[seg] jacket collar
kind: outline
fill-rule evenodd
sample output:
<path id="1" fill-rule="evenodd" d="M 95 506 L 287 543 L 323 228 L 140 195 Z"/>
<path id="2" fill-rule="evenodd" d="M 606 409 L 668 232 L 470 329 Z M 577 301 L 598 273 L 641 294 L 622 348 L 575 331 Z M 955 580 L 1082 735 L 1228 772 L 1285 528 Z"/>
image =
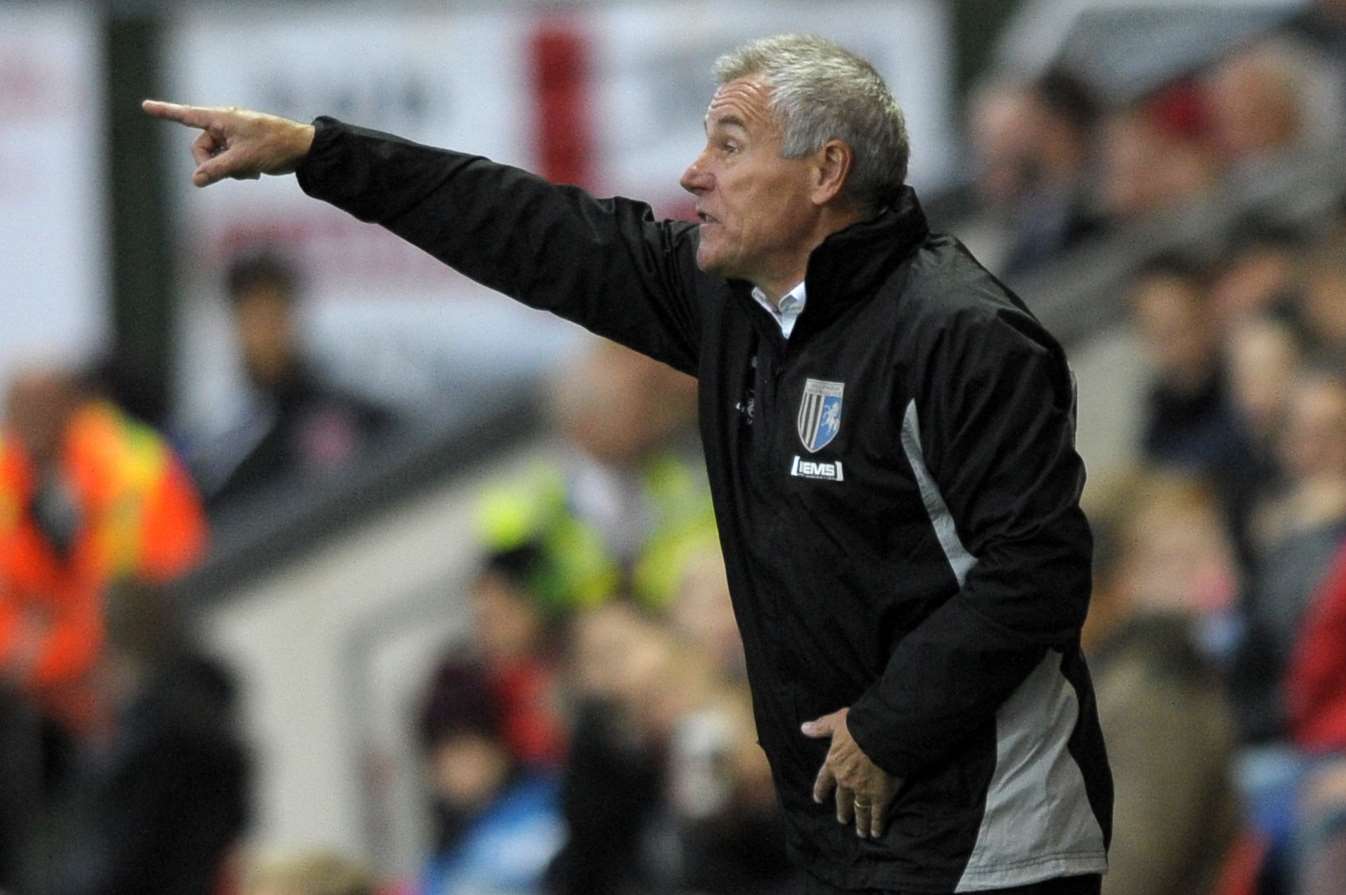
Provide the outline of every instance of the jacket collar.
<path id="1" fill-rule="evenodd" d="M 790 338 L 793 342 L 833 320 L 851 306 L 871 298 L 897 265 L 907 258 L 929 233 L 926 217 L 912 188 L 904 185 L 891 204 L 874 217 L 853 224 L 828 236 L 810 255 L 805 278 L 808 301 Z M 749 284 L 736 282 L 736 290 L 749 305 L 754 305 Z M 753 307 L 753 316 L 762 315 L 762 309 Z"/>

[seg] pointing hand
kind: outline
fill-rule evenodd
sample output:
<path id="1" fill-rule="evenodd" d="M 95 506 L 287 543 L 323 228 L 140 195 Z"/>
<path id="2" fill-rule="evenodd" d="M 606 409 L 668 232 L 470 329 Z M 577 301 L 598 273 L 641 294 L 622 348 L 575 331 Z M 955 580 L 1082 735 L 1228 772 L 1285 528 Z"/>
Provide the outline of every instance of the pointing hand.
<path id="1" fill-rule="evenodd" d="M 145 99 L 142 109 L 151 116 L 178 122 L 203 131 L 190 148 L 197 166 L 192 179 L 195 186 L 204 187 L 225 178 L 256 179 L 262 174 L 278 175 L 292 173 L 311 148 L 315 127 L 280 117 L 232 107 L 200 107 Z"/>

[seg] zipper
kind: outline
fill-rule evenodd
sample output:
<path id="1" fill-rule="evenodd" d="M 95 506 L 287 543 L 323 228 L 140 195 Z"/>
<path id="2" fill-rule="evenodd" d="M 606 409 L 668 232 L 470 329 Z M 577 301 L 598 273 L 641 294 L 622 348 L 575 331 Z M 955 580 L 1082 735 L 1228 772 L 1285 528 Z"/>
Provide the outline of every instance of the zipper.
<path id="1" fill-rule="evenodd" d="M 785 469 L 785 462 L 781 456 L 781 446 L 787 434 L 776 430 L 782 425 L 788 425 L 791 416 L 780 408 L 781 384 L 786 365 L 783 352 L 777 350 L 778 345 L 772 345 L 758 352 L 756 426 L 760 431 L 756 433 L 757 461 L 763 464 L 761 468 L 764 481 L 770 482 Z"/>

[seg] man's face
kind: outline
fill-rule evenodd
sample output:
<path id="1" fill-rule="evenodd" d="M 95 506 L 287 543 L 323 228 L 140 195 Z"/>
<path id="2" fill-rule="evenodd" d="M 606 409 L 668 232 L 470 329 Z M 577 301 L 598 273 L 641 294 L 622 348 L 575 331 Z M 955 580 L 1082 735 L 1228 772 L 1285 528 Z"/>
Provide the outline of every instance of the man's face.
<path id="1" fill-rule="evenodd" d="M 1138 287 L 1134 301 L 1137 325 L 1159 375 L 1173 385 L 1190 388 L 1203 384 L 1212 367 L 1217 363 L 1218 344 L 1214 330 L 1205 314 L 1202 294 L 1196 285 L 1181 278 L 1159 274 L 1144 280 Z"/>
<path id="2" fill-rule="evenodd" d="M 271 285 L 260 285 L 236 298 L 235 319 L 244 368 L 254 384 L 263 388 L 271 386 L 283 379 L 290 371 L 295 362 L 296 344 L 293 315 L 290 300 Z"/>
<path id="3" fill-rule="evenodd" d="M 505 782 L 510 766 L 509 754 L 501 743 L 480 733 L 464 731 L 452 734 L 435 745 L 430 756 L 430 768 L 431 782 L 437 796 L 456 809 L 469 812 L 478 810 L 488 804 Z"/>
<path id="4" fill-rule="evenodd" d="M 479 646 L 489 658 L 501 661 L 514 661 L 528 656 L 536 650 L 543 633 L 544 619 L 530 595 L 504 575 L 487 571 L 479 577 L 472 588 L 472 612 Z"/>
<path id="5" fill-rule="evenodd" d="M 807 158 L 789 159 L 781 157 L 782 133 L 768 106 L 769 88 L 757 77 L 748 77 L 722 84 L 711 100 L 706 117 L 707 145 L 681 177 L 681 185 L 696 197 L 696 211 L 701 222 L 697 264 L 702 270 L 727 278 L 744 279 L 767 288 L 790 289 L 801 276 L 813 243 L 813 229 L 819 210 L 810 197 L 813 166 Z"/>

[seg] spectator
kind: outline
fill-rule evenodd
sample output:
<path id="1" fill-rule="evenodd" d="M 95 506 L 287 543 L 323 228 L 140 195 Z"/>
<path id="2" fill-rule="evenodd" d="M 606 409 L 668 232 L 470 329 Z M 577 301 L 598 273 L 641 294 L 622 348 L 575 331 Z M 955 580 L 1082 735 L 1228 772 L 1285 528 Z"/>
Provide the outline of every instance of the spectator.
<path id="1" fill-rule="evenodd" d="M 685 567 L 698 549 L 714 538 L 714 524 L 702 474 L 669 446 L 691 413 L 690 380 L 625 349 L 604 342 L 579 361 L 551 393 L 553 417 L 573 448 L 562 464 L 490 489 L 482 498 L 479 521 L 488 558 L 472 589 L 475 641 L 513 759 L 524 765 L 553 765 L 562 742 L 553 675 L 557 648 L 574 625 L 572 732 L 566 762 L 564 801 L 570 836 L 549 877 L 553 891 L 599 893 L 629 885 L 671 881 L 676 871 L 649 857 L 643 837 L 666 814 L 662 792 L 668 744 L 692 693 L 702 692 L 709 670 L 696 671 L 686 689 L 664 686 L 700 664 L 679 665 L 670 634 L 626 607 L 602 605 L 626 591 L 644 606 L 665 609 L 673 603 Z"/>
<path id="2" fill-rule="evenodd" d="M 1095 200 L 1101 215 L 1111 222 L 1129 221 L 1198 196 L 1213 186 L 1219 173 L 1218 161 L 1208 147 L 1205 137 L 1206 124 L 1200 101 L 1187 86 L 1180 85 L 1150 101 L 1111 113 L 1100 125 L 1099 173 Z"/>
<path id="3" fill-rule="evenodd" d="M 436 812 L 437 833 L 434 851 L 416 888 L 423 895 L 522 895 L 540 891 L 545 868 L 563 842 L 565 831 L 559 809 L 559 783 L 553 776 L 523 767 L 515 758 L 502 732 L 501 708 L 493 698 L 483 669 L 473 662 L 443 664 L 435 673 L 418 719 L 419 737 L 426 759 Z"/>
<path id="4" fill-rule="evenodd" d="M 784 820 L 774 797 L 770 768 L 757 742 L 746 681 L 721 684 L 703 705 L 685 715 L 675 729 L 669 748 L 668 805 L 675 828 L 679 858 L 675 884 L 677 891 L 724 895 L 794 895 L 797 883 L 786 853 Z"/>
<path id="5" fill-rule="evenodd" d="M 1234 406 L 1248 438 L 1251 465 L 1246 476 L 1224 482 L 1226 503 L 1231 512 L 1233 534 L 1244 571 L 1250 573 L 1255 570 L 1257 555 L 1253 522 L 1257 507 L 1267 503 L 1285 487 L 1282 470 L 1277 455 L 1277 442 L 1283 430 L 1288 408 L 1288 398 L 1302 360 L 1302 349 L 1294 327 L 1271 316 L 1244 318 L 1235 323 L 1226 340 L 1229 375 Z"/>
<path id="6" fill-rule="evenodd" d="M 103 640 L 102 592 L 109 582 L 129 575 L 163 583 L 187 571 L 203 552 L 205 530 L 198 499 L 183 469 L 163 441 L 153 432 L 126 417 L 110 404 L 89 398 L 73 373 L 57 369 L 25 371 L 15 379 L 8 394 L 5 428 L 0 435 L 0 675 L 37 702 L 46 717 L 68 732 L 87 728 L 93 707 L 90 677 Z"/>
<path id="7" fill-rule="evenodd" d="M 712 895 L 794 893 L 796 881 L 785 851 L 784 818 L 776 803 L 769 764 L 757 743 L 742 643 L 735 625 L 723 560 L 715 544 L 707 543 L 687 566 L 677 601 L 670 607 L 673 636 L 684 643 L 687 659 L 708 668 L 713 679 L 704 697 L 678 720 L 669 744 L 667 807 L 675 828 L 678 853 L 677 889 Z"/>
<path id="8" fill-rule="evenodd" d="M 601 343 L 557 381 L 551 395 L 552 413 L 571 450 L 562 464 L 489 489 L 482 499 L 481 523 L 486 549 L 503 553 L 530 542 L 540 544 L 549 574 L 537 580 L 544 602 L 593 607 L 619 591 L 654 609 L 667 603 L 675 592 L 686 555 L 715 528 L 703 470 L 670 447 L 690 419 L 693 396 L 691 379 L 614 343 Z"/>
<path id="9" fill-rule="evenodd" d="M 971 98 L 968 127 L 976 174 L 974 185 L 979 199 L 990 212 L 1012 220 L 1014 210 L 1031 189 L 1033 181 L 1035 128 L 1031 126 L 1038 111 L 1026 86 L 1004 81 L 992 81 L 981 86 Z"/>
<path id="10" fill-rule="evenodd" d="M 1289 886 L 1296 865 L 1293 853 L 1298 791 L 1306 768 L 1304 754 L 1293 741 L 1296 734 L 1310 741 L 1323 713 L 1332 712 L 1333 700 L 1322 700 L 1318 688 L 1335 670 L 1318 665 L 1307 672 L 1303 663 L 1323 661 L 1320 637 L 1332 624 L 1316 618 L 1319 607 L 1331 604 L 1319 596 L 1334 557 L 1346 542 L 1346 380 L 1330 372 L 1311 370 L 1299 374 L 1290 393 L 1284 430 L 1278 444 L 1285 480 L 1284 490 L 1259 511 L 1254 530 L 1259 554 L 1255 575 L 1242 600 L 1244 632 L 1235 657 L 1230 680 L 1242 741 L 1239 782 L 1253 825 L 1270 847 L 1263 874 L 1273 885 Z"/>
<path id="11" fill-rule="evenodd" d="M 562 796 L 568 831 L 567 843 L 549 872 L 549 891 L 562 895 L 617 895 L 662 891 L 674 882 L 678 873 L 676 833 L 667 822 L 665 793 L 669 744 L 680 721 L 702 703 L 714 680 L 708 664 L 696 661 L 693 653 L 679 647 L 675 637 L 628 603 L 613 602 L 577 617 L 573 631 L 570 672 L 576 715 Z"/>
<path id="12" fill-rule="evenodd" d="M 1246 168 L 1265 163 L 1294 150 L 1323 143 L 1340 129 L 1340 108 L 1316 95 L 1315 90 L 1332 84 L 1310 49 L 1301 44 L 1281 39 L 1253 45 L 1223 60 L 1205 79 L 1204 88 L 1211 113 L 1215 143 L 1228 161 Z"/>
<path id="13" fill-rule="evenodd" d="M 1142 454 L 1149 463 L 1205 476 L 1216 482 L 1224 494 L 1250 467 L 1250 453 L 1246 437 L 1229 397 L 1221 353 L 1221 345 L 1203 281 L 1194 266 L 1176 258 L 1162 258 L 1150 263 L 1140 276 L 1131 296 L 1131 307 L 1153 374 L 1143 427 Z"/>
<path id="14" fill-rule="evenodd" d="M 1211 303 L 1221 326 L 1226 332 L 1245 319 L 1259 316 L 1291 314 L 1296 300 L 1298 271 L 1304 238 L 1297 230 L 1252 216 L 1240 222 L 1219 262 L 1214 268 L 1211 286 Z"/>
<path id="15" fill-rule="evenodd" d="M 1280 447 L 1288 484 L 1284 493 L 1262 512 L 1258 528 L 1262 547 L 1257 576 L 1244 606 L 1248 628 L 1237 669 L 1236 689 L 1246 740 L 1284 742 L 1287 737 L 1287 719 L 1283 696 L 1286 669 L 1312 597 L 1325 576 L 1331 561 L 1346 539 L 1346 380 L 1332 373 L 1311 372 L 1301 375 L 1291 391 L 1285 428 Z"/>
<path id="16" fill-rule="evenodd" d="M 1093 153 L 1093 127 L 1097 106 L 1084 83 L 1063 70 L 1053 70 L 1021 90 L 1004 86 L 988 88 L 974 105 L 971 126 L 975 152 L 978 158 L 980 192 L 999 210 L 1011 233 L 1003 268 L 1008 276 L 1034 268 L 1097 232 L 1099 223 L 1089 204 L 1086 186 Z"/>
<path id="17" fill-rule="evenodd" d="M 1289 712 L 1290 734 L 1295 745 L 1304 752 L 1317 755 L 1328 753 L 1346 754 L 1346 544 L 1337 553 L 1330 570 L 1312 598 L 1296 640 L 1286 678 L 1286 698 Z"/>
<path id="18" fill-rule="evenodd" d="M 240 895 L 376 895 L 377 889 L 371 874 L 360 865 L 334 852 L 316 850 L 296 854 L 272 856 L 256 860 L 247 871 Z"/>
<path id="19" fill-rule="evenodd" d="M 550 872 L 551 891 L 558 893 L 641 893 L 651 892 L 760 893 L 794 892 L 795 878 L 784 852 L 784 830 L 765 757 L 757 743 L 750 698 L 736 659 L 727 670 L 697 644 L 626 603 L 608 604 L 575 620 L 571 685 L 576 695 L 577 717 L 564 788 L 569 839 Z M 714 573 L 693 563 L 686 577 L 715 592 Z M 718 621 L 697 631 L 721 630 Z M 717 594 L 728 604 L 722 579 Z"/>
<path id="20" fill-rule="evenodd" d="M 1200 614 L 1208 609 L 1213 587 L 1227 598 L 1232 570 L 1215 505 L 1199 486 L 1183 480 L 1158 479 L 1128 490 L 1127 510 L 1114 527 L 1095 525 L 1095 581 L 1090 615 L 1084 631 L 1086 652 L 1095 677 L 1098 705 L 1115 778 L 1114 837 L 1103 887 L 1104 895 L 1204 895 L 1210 891 L 1239 827 L 1239 812 L 1230 783 L 1234 750 L 1233 722 L 1223 686 L 1201 648 Z"/>
<path id="21" fill-rule="evenodd" d="M 229 673 L 198 650 L 173 596 L 159 586 L 121 582 L 108 592 L 107 645 L 97 669 L 96 727 L 81 742 L 69 783 L 60 792 L 49 828 L 53 831 L 45 849 L 47 890 L 68 895 L 119 895 L 131 892 L 189 895 L 214 891 L 231 852 L 239 843 L 248 815 L 248 758 L 236 732 L 234 687 Z"/>
<path id="22" fill-rule="evenodd" d="M 1247 319 L 1235 325 L 1227 340 L 1229 373 L 1234 404 L 1246 430 L 1260 450 L 1269 451 L 1282 430 L 1287 411 L 1287 401 L 1302 360 L 1303 352 L 1294 328 L 1287 323 L 1272 317 L 1264 316 Z"/>
<path id="23" fill-rule="evenodd" d="M 251 417 L 216 443 L 206 446 L 197 466 L 209 504 L 213 508 L 295 476 L 317 476 L 348 468 L 373 442 L 393 428 L 389 412 L 323 381 L 302 354 L 297 315 L 299 283 L 297 274 L 285 261 L 268 254 L 240 256 L 228 271 L 228 288 L 243 367 L 252 390 L 255 408 Z"/>
<path id="24" fill-rule="evenodd" d="M 561 716 L 556 669 L 569 607 L 545 602 L 546 587 L 538 579 L 555 573 L 546 566 L 548 555 L 537 545 L 532 544 L 491 555 L 470 589 L 474 630 L 473 642 L 480 657 L 490 690 L 500 707 L 502 735 L 516 760 L 525 765 L 558 766 L 564 753 L 564 722 Z"/>

